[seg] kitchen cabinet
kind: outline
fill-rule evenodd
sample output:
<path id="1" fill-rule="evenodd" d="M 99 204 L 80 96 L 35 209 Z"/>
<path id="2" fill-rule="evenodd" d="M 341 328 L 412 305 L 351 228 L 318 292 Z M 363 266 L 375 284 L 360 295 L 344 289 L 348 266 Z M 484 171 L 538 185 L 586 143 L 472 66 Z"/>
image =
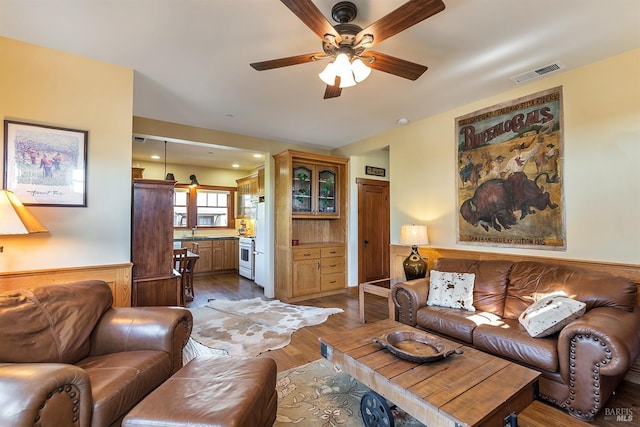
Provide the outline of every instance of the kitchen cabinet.
<path id="1" fill-rule="evenodd" d="M 239 243 L 238 239 L 223 239 L 224 245 L 224 253 L 223 270 L 238 270 L 239 254 Z"/>
<path id="2" fill-rule="evenodd" d="M 204 239 L 200 238 L 193 240 L 181 240 L 181 246 L 192 250 L 194 244 L 197 244 L 199 258 L 194 271 L 195 274 L 202 273 L 215 273 L 233 271 L 238 269 L 238 239 L 232 238 L 218 238 Z"/>
<path id="3" fill-rule="evenodd" d="M 132 221 L 131 254 L 133 266 L 132 273 L 133 282 L 132 291 L 132 306 L 180 305 L 180 275 L 174 271 L 173 260 L 173 193 L 175 181 L 139 179 L 134 179 L 132 191 Z"/>
<path id="4" fill-rule="evenodd" d="M 258 192 L 258 174 L 256 173 L 244 178 L 237 180 L 237 208 L 236 217 L 237 219 L 252 218 L 255 216 L 255 203 L 257 202 Z"/>
<path id="5" fill-rule="evenodd" d="M 292 279 L 293 287 L 293 295 L 300 296 L 345 288 L 345 269 L 344 246 L 326 245 L 311 245 L 309 246 L 299 246 L 293 249 Z"/>
<path id="6" fill-rule="evenodd" d="M 194 270 L 194 274 L 204 272 L 212 272 L 212 240 L 205 240 L 197 239 L 199 240 L 187 241 L 182 241 L 181 246 L 186 248 L 193 252 L 198 254 L 199 258 L 195 266 Z"/>
<path id="7" fill-rule="evenodd" d="M 293 294 L 297 296 L 302 296 L 320 292 L 320 269 L 317 260 L 310 259 L 304 260 L 294 261 L 292 266 L 293 282 Z"/>
<path id="8" fill-rule="evenodd" d="M 347 256 L 345 251 L 348 214 L 346 192 L 346 182 L 348 159 L 302 152 L 294 150 L 288 150 L 275 156 L 275 169 L 278 173 L 275 178 L 275 250 L 278 255 L 275 260 L 275 297 L 281 300 L 291 302 L 328 295 L 344 293 L 347 285 L 346 277 Z M 297 247 L 292 245 L 292 241 L 298 241 Z"/>
<path id="9" fill-rule="evenodd" d="M 265 192 L 265 172 L 264 165 L 259 167 L 258 166 L 257 177 L 257 193 L 258 197 L 263 196 L 264 196 Z"/>
<path id="10" fill-rule="evenodd" d="M 224 258 L 225 254 L 224 245 L 223 241 L 219 240 L 211 241 L 212 245 L 212 261 L 211 263 L 212 267 L 211 271 L 220 271 L 224 269 Z"/>

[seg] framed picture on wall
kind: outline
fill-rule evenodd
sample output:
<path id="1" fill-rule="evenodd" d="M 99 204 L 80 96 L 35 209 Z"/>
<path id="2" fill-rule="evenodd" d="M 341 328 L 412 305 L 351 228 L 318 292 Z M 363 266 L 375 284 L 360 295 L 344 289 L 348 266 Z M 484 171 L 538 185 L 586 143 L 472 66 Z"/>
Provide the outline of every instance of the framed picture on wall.
<path id="1" fill-rule="evenodd" d="M 77 130 L 5 120 L 4 125 L 4 165 L 3 188 L 14 192 L 24 205 L 87 207 L 86 179 L 87 173 L 87 153 L 88 131 Z"/>
<path id="2" fill-rule="evenodd" d="M 465 244 L 554 250 L 566 250 L 563 175 L 562 165 L 564 157 L 562 87 L 556 87 L 496 105 L 456 118 L 457 179 L 458 243 Z"/>

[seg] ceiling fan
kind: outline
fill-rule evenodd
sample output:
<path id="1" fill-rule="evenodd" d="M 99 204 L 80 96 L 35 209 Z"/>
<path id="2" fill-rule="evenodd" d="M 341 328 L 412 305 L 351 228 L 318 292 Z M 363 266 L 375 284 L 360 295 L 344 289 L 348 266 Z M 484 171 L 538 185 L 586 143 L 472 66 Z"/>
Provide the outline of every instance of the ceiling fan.
<path id="1" fill-rule="evenodd" d="M 349 87 L 366 78 L 370 72 L 371 68 L 415 81 L 427 70 L 425 66 L 367 49 L 445 9 L 443 0 L 410 0 L 374 23 L 363 29 L 357 25 L 349 23 L 357 16 L 357 7 L 352 2 L 342 1 L 334 5 L 331 12 L 333 19 L 339 23 L 333 27 L 311 0 L 280 0 L 322 40 L 323 52 L 312 53 L 253 63 L 249 64 L 255 69 L 261 71 L 305 63 L 328 58 L 336 58 L 335 62 L 329 64 L 319 76 L 327 84 L 324 99 L 339 97 L 343 88 Z"/>

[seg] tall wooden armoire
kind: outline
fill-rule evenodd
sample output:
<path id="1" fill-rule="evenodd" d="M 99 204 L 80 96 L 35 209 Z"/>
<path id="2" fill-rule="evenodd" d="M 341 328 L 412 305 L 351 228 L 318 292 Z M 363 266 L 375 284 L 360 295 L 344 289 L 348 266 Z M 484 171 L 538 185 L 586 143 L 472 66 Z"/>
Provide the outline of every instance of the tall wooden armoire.
<path id="1" fill-rule="evenodd" d="M 173 198 L 175 181 L 140 179 L 134 179 L 132 197 L 132 240 L 131 255 L 133 266 L 132 306 L 149 306 L 180 305 L 180 297 L 181 287 L 180 276 L 174 271 L 173 260 Z"/>

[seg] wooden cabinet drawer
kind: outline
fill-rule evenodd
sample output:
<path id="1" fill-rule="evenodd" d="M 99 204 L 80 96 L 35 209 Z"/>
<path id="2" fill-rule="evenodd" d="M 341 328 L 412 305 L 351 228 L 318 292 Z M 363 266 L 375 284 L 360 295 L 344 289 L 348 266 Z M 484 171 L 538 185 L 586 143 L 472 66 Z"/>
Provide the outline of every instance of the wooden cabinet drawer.
<path id="1" fill-rule="evenodd" d="M 345 262 L 343 257 L 334 257 L 330 258 L 321 258 L 321 274 L 341 273 L 344 272 Z"/>
<path id="2" fill-rule="evenodd" d="M 215 239 L 217 240 L 210 240 L 211 247 L 218 248 L 222 248 L 224 245 L 224 240 L 220 239 Z"/>
<path id="3" fill-rule="evenodd" d="M 309 259 L 316 259 L 320 258 L 321 252 L 320 248 L 301 248 L 293 250 L 293 260 L 295 261 Z"/>
<path id="4" fill-rule="evenodd" d="M 345 253 L 345 251 L 344 246 L 338 246 L 334 247 L 325 247 L 321 248 L 321 255 L 323 258 L 328 257 L 344 257 Z"/>
<path id="5" fill-rule="evenodd" d="M 321 275 L 321 290 L 324 291 L 328 290 L 344 288 L 345 284 L 345 273 L 333 273 L 331 274 L 325 274 Z"/>

